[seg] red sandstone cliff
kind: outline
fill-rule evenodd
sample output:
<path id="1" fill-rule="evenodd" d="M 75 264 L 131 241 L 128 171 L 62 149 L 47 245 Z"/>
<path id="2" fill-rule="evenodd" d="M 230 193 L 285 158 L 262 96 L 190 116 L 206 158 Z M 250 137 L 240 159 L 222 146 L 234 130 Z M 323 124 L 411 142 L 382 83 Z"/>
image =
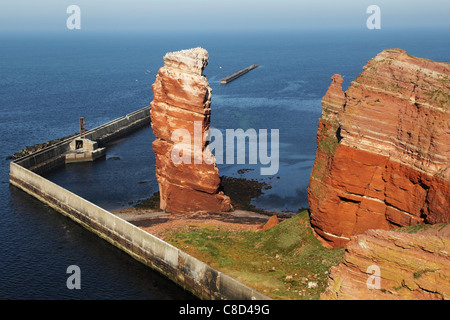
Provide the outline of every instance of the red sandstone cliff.
<path id="1" fill-rule="evenodd" d="M 360 234 L 369 229 L 388 229 L 422 223 L 434 223 L 450 221 L 450 64 L 437 62 L 411 56 L 401 49 L 386 49 L 368 62 L 363 71 L 344 93 L 342 89 L 343 78 L 339 75 L 334 75 L 330 86 L 322 101 L 323 109 L 317 136 L 317 152 L 308 190 L 308 197 L 311 214 L 311 223 L 317 236 L 328 246 L 344 246 L 352 235 Z"/>
<path id="2" fill-rule="evenodd" d="M 321 295 L 321 299 L 358 300 L 433 300 L 450 299 L 450 224 L 445 225 L 434 225 L 414 233 L 379 230 L 369 230 L 365 234 L 354 236 L 347 245 L 343 260 L 337 267 L 331 267 L 327 290 Z"/>
<path id="3" fill-rule="evenodd" d="M 154 99 L 151 104 L 151 123 L 156 139 L 153 143 L 153 148 L 156 158 L 156 174 L 159 185 L 160 195 L 160 208 L 172 213 L 187 213 L 203 211 L 208 212 L 219 212 L 231 210 L 230 198 L 219 191 L 220 179 L 214 156 L 210 152 L 203 136 L 210 126 L 211 88 L 202 73 L 208 62 L 208 52 L 201 48 L 196 48 L 169 53 L 164 56 L 164 66 L 160 68 L 155 82 L 152 87 Z M 189 152 L 188 161 L 177 163 L 173 161 L 172 152 L 174 148 L 181 145 L 183 151 L 177 153 L 184 157 Z M 178 137 L 172 142 L 173 134 L 176 129 L 183 129 L 190 135 Z"/>

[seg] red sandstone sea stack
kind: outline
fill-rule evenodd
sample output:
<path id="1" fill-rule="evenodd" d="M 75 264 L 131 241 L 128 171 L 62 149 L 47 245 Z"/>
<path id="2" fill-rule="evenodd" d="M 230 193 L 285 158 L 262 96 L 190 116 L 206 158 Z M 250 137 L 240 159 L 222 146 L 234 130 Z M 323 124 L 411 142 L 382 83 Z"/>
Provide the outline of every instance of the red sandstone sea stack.
<path id="1" fill-rule="evenodd" d="M 197 48 L 168 53 L 164 57 L 164 66 L 160 68 L 153 87 L 153 100 L 151 104 L 151 123 L 156 139 L 153 143 L 153 148 L 156 158 L 156 174 L 159 185 L 160 195 L 160 209 L 173 213 L 214 212 L 230 211 L 231 207 L 230 199 L 219 190 L 220 184 L 219 170 L 216 166 L 214 156 L 209 150 L 204 135 L 210 127 L 210 120 L 211 90 L 206 78 L 202 73 L 208 62 L 208 52 L 201 48 Z M 173 148 L 181 145 L 185 146 L 181 150 L 189 150 L 190 154 L 186 157 L 184 152 L 179 153 L 185 161 L 178 163 L 173 162 L 172 154 Z M 190 141 L 180 136 L 173 141 L 175 131 L 180 129 L 189 134 Z"/>
<path id="2" fill-rule="evenodd" d="M 346 93 L 342 89 L 343 78 L 339 75 L 334 75 L 330 86 L 322 101 L 323 109 L 317 136 L 317 152 L 308 190 L 308 198 L 311 214 L 311 223 L 318 238 L 328 245 L 334 247 L 345 245 L 353 235 L 361 234 L 370 229 L 388 229 L 422 223 L 433 224 L 450 220 L 450 64 L 410 56 L 402 49 L 386 49 L 368 62 L 363 71 L 351 84 Z"/>

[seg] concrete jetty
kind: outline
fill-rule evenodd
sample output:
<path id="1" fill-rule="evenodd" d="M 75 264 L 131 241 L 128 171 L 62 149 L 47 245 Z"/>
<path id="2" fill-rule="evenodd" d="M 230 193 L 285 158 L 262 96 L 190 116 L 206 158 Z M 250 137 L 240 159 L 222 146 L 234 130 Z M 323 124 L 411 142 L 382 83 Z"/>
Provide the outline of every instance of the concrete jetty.
<path id="1" fill-rule="evenodd" d="M 96 148 L 97 150 L 109 142 L 122 137 L 144 126 L 149 125 L 150 121 L 150 106 L 148 106 L 111 121 L 96 128 L 87 131 L 83 134 L 83 138 L 80 134 L 71 137 L 27 155 L 17 159 L 13 162 L 37 174 L 41 174 L 66 164 L 66 156 L 73 148 L 77 149 L 76 140 L 85 139 L 97 142 Z M 84 148 L 88 144 L 82 144 Z"/>
<path id="2" fill-rule="evenodd" d="M 228 76 L 221 79 L 221 84 L 225 84 L 229 83 L 234 80 L 238 78 L 252 70 L 258 67 L 258 64 L 254 64 L 246 68 L 240 70 Z"/>

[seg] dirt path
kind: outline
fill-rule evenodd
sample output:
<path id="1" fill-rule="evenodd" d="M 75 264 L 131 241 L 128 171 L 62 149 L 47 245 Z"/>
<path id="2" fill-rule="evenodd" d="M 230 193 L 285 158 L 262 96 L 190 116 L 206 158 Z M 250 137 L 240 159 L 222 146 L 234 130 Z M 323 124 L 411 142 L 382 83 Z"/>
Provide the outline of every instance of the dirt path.
<path id="1" fill-rule="evenodd" d="M 239 210 L 227 213 L 206 213 L 184 214 L 172 214 L 157 210 L 151 209 L 126 208 L 126 209 L 115 210 L 111 212 L 121 218 L 164 240 L 164 235 L 168 232 L 176 230 L 187 230 L 200 227 L 222 227 L 230 230 L 239 231 L 260 230 L 270 217 L 270 216 L 249 211 Z"/>

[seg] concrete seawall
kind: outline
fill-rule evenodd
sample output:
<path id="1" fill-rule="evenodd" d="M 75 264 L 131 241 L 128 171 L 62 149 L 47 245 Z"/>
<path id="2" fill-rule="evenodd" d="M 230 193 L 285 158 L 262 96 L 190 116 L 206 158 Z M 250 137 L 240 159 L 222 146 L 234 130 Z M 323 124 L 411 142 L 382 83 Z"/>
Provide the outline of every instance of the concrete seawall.
<path id="1" fill-rule="evenodd" d="M 246 68 L 239 70 L 232 74 L 228 76 L 221 79 L 221 84 L 227 84 L 233 81 L 247 73 L 254 69 L 258 67 L 257 63 L 252 65 Z"/>
<path id="2" fill-rule="evenodd" d="M 88 140 L 97 141 L 100 146 L 117 138 L 134 131 L 146 125 L 150 124 L 150 106 L 146 107 L 112 121 L 93 129 L 86 131 L 85 136 Z M 65 164 L 64 153 L 69 151 L 69 145 L 71 141 L 80 136 L 75 136 L 16 160 L 15 163 L 36 173 L 40 174 Z"/>
<path id="3" fill-rule="evenodd" d="M 197 259 L 126 221 L 52 182 L 44 178 L 26 167 L 42 169 L 40 161 L 51 163 L 56 161 L 70 141 L 64 141 L 59 144 L 40 151 L 10 163 L 10 183 L 43 202 L 127 253 L 137 260 L 160 272 L 201 299 L 264 300 L 268 297 L 228 276 Z M 136 121 L 149 123 L 146 115 L 149 109 L 142 109 L 137 112 L 111 122 L 86 133 L 86 137 L 90 134 L 89 139 L 98 140 L 102 143 L 118 137 L 136 128 Z M 49 165 L 46 169 L 53 167 L 55 163 Z"/>

